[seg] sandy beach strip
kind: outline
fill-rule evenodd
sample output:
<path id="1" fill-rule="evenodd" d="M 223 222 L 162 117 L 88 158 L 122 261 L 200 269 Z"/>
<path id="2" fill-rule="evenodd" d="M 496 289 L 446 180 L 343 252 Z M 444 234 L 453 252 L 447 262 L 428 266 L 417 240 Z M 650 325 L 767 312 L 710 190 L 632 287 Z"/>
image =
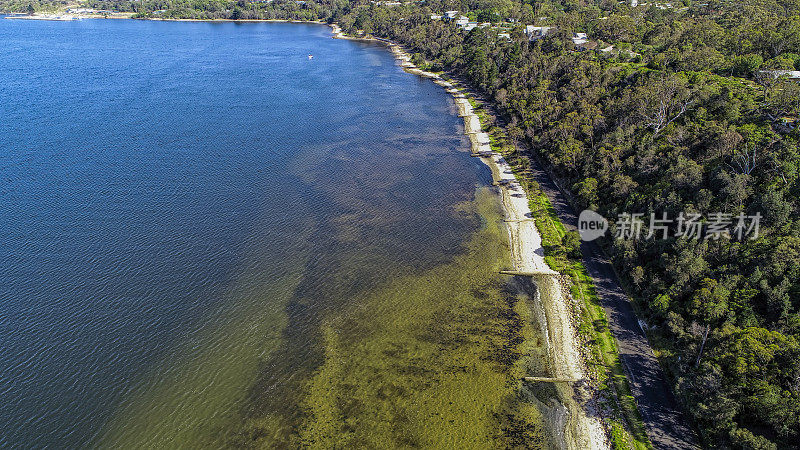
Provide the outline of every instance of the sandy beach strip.
<path id="1" fill-rule="evenodd" d="M 482 161 L 488 165 L 492 171 L 495 182 L 499 185 L 506 217 L 514 269 L 520 272 L 537 273 L 535 278 L 545 315 L 549 355 L 552 363 L 552 376 L 556 378 L 585 379 L 586 372 L 580 350 L 581 345 L 572 318 L 572 305 L 568 304 L 568 298 L 561 291 L 561 284 L 557 278 L 559 274 L 551 269 L 545 261 L 541 237 L 536 227 L 526 194 L 502 155 L 492 151 L 487 134 L 482 131 L 479 119 L 468 100 L 456 88 L 454 95 L 459 111 L 465 122 L 465 132 L 470 135 L 474 153 L 479 154 Z M 584 406 L 573 403 L 567 406 L 570 413 L 567 426 L 572 430 L 565 430 L 565 434 L 572 437 L 565 443 L 569 449 L 609 449 L 605 428 L 601 420 Z"/>
<path id="2" fill-rule="evenodd" d="M 445 89 L 453 96 L 460 116 L 464 119 L 465 133 L 470 139 L 473 155 L 478 156 L 491 169 L 494 182 L 500 188 L 509 234 L 514 270 L 539 274 L 535 277 L 540 293 L 546 289 L 553 295 L 542 295 L 541 300 L 545 311 L 548 346 L 553 369 L 552 376 L 558 378 L 586 379 L 586 371 L 575 324 L 572 319 L 575 305 L 570 305 L 571 297 L 563 295 L 557 273 L 550 268 L 545 261 L 541 237 L 536 227 L 526 194 L 504 157 L 492 150 L 489 136 L 482 128 L 479 117 L 474 113 L 471 103 L 456 83 L 444 79 L 437 74 L 420 69 L 410 62 L 411 58 L 399 45 L 380 39 L 344 36 L 339 26 L 333 25 L 334 37 L 347 39 L 374 40 L 386 43 L 405 71 L 428 78 Z M 564 442 L 568 449 L 610 449 L 606 431 L 601 419 L 590 402 L 576 400 L 566 407 L 570 413 L 564 434 L 571 437 Z M 578 391 L 588 389 L 585 385 L 576 387 L 573 397 L 578 397 Z"/>
<path id="3" fill-rule="evenodd" d="M 5 19 L 26 20 L 58 21 L 67 21 L 80 20 L 84 18 L 90 18 L 88 17 L 69 15 L 10 15 L 5 17 Z"/>

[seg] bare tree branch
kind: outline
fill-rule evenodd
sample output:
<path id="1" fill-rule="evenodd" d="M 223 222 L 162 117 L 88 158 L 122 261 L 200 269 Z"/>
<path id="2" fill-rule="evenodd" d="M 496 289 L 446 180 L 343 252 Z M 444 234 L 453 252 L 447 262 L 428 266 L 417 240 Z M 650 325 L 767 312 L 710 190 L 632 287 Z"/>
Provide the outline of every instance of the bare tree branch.
<path id="1" fill-rule="evenodd" d="M 694 101 L 688 96 L 685 89 L 681 89 L 677 80 L 673 77 L 664 77 L 660 80 L 651 84 L 647 89 L 646 98 L 650 98 L 655 100 L 655 104 L 646 100 L 646 103 L 650 103 L 650 107 L 644 107 L 651 112 L 642 114 L 646 127 L 652 129 L 654 133 L 653 138 L 657 136 L 668 126 L 687 112 Z"/>
<path id="2" fill-rule="evenodd" d="M 735 172 L 742 174 L 748 175 L 757 167 L 756 154 L 756 150 L 754 146 L 752 147 L 746 146 L 744 152 L 734 155 L 732 158 L 732 163 L 727 163 L 725 164 Z"/>

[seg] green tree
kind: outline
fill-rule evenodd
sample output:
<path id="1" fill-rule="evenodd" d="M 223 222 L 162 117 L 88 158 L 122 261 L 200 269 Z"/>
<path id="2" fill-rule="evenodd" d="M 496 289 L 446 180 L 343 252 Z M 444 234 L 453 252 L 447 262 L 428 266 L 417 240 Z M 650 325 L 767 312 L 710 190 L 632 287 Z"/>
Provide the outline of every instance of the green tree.
<path id="1" fill-rule="evenodd" d="M 725 316 L 728 311 L 728 299 L 730 295 L 729 290 L 715 280 L 706 277 L 701 283 L 699 288 L 692 297 L 690 308 L 692 315 L 705 325 L 702 339 L 695 363 L 695 367 L 699 366 L 704 348 L 712 325 L 716 324 Z"/>
<path id="2" fill-rule="evenodd" d="M 578 183 L 573 187 L 582 203 L 585 208 L 597 209 L 598 199 L 598 182 L 596 178 L 589 177 Z"/>

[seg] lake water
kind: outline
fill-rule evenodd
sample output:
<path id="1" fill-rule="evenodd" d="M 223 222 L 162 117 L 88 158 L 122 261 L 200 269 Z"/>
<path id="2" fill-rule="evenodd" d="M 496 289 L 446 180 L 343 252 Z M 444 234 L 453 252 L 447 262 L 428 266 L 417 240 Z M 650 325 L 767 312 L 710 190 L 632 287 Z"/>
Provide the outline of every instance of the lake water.
<path id="1" fill-rule="evenodd" d="M 533 403 L 519 402 L 517 377 L 536 360 L 536 346 L 521 347 L 535 335 L 527 307 L 496 273 L 508 264 L 508 247 L 489 170 L 470 154 L 452 99 L 434 83 L 403 72 L 382 46 L 333 39 L 326 26 L 271 23 L 167 23 L 123 20 L 59 22 L 0 20 L 0 399 L 0 447 L 78 447 L 181 448 L 294 445 L 505 445 L 524 440 L 546 444 L 546 431 Z"/>

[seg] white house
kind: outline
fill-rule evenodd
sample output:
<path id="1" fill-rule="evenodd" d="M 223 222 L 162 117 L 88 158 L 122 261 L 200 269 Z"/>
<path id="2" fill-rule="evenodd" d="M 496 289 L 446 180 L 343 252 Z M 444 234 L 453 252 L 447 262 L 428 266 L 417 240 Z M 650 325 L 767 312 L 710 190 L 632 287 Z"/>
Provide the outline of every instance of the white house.
<path id="1" fill-rule="evenodd" d="M 458 13 L 458 11 L 446 11 L 444 14 L 444 18 L 447 20 L 454 20 Z"/>
<path id="2" fill-rule="evenodd" d="M 800 80 L 800 71 L 782 70 L 762 70 L 761 73 L 768 74 L 772 75 L 775 78 L 785 77 L 789 79 L 796 80 Z"/>
<path id="3" fill-rule="evenodd" d="M 574 33 L 572 39 L 572 40 L 575 45 L 579 45 L 584 44 L 588 41 L 588 37 L 587 33 Z"/>
<path id="4" fill-rule="evenodd" d="M 455 21 L 456 25 L 463 28 L 464 27 L 469 23 L 469 18 L 465 16 L 459 16 Z"/>
<path id="5" fill-rule="evenodd" d="M 430 17 L 433 20 L 441 20 L 443 16 L 435 14 L 431 14 Z"/>
<path id="6" fill-rule="evenodd" d="M 553 30 L 554 30 L 554 27 L 540 26 L 527 25 L 525 28 L 525 33 L 527 37 L 528 35 L 529 40 L 534 40 L 539 39 L 545 36 Z"/>

